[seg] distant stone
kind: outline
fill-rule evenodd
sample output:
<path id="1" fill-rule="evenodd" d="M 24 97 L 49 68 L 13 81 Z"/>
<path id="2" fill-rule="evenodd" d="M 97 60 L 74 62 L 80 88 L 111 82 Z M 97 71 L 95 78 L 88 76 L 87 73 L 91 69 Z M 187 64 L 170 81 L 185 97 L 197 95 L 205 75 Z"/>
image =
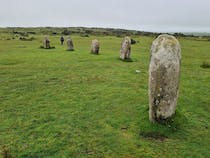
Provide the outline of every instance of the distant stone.
<path id="1" fill-rule="evenodd" d="M 94 39 L 91 44 L 91 53 L 95 54 L 99 54 L 100 44 L 98 40 L 96 39 Z"/>
<path id="2" fill-rule="evenodd" d="M 69 51 L 73 51 L 74 49 L 73 41 L 72 40 L 70 36 L 68 36 L 66 41 L 67 45 L 67 50 Z"/>
<path id="3" fill-rule="evenodd" d="M 50 49 L 51 48 L 50 45 L 50 41 L 46 35 L 43 41 L 43 47 L 46 49 Z"/>
<path id="4" fill-rule="evenodd" d="M 136 44 L 136 40 L 135 40 L 131 38 L 131 45 L 132 45 Z"/>
<path id="5" fill-rule="evenodd" d="M 180 73 L 181 55 L 181 50 L 180 45 L 177 39 L 173 36 L 164 34 L 159 36 L 153 42 L 151 48 L 151 56 L 149 70 L 149 118 L 151 122 L 159 122 L 166 119 L 171 117 L 175 112 L 177 103 L 178 95 Z"/>
<path id="6" fill-rule="evenodd" d="M 125 60 L 125 59 L 129 59 L 130 58 L 131 50 L 131 39 L 129 37 L 125 37 L 122 42 L 121 45 L 120 55 L 120 59 Z"/>
<path id="7" fill-rule="evenodd" d="M 61 45 L 63 45 L 64 41 L 64 37 L 62 35 L 60 39 Z"/>

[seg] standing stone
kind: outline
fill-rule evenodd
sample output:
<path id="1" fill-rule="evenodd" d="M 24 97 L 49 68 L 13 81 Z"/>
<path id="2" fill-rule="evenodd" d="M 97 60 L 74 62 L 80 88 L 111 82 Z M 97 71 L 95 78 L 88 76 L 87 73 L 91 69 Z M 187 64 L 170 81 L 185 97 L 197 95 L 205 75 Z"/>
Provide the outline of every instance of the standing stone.
<path id="1" fill-rule="evenodd" d="M 125 37 L 122 42 L 121 45 L 120 55 L 120 59 L 124 60 L 125 59 L 129 59 L 130 58 L 131 50 L 131 39 L 129 37 Z"/>
<path id="2" fill-rule="evenodd" d="M 63 45 L 64 41 L 64 37 L 62 35 L 60 39 L 61 45 Z"/>
<path id="3" fill-rule="evenodd" d="M 67 50 L 69 51 L 73 51 L 74 49 L 73 42 L 71 38 L 70 37 L 69 35 L 67 38 L 66 44 L 67 42 Z"/>
<path id="4" fill-rule="evenodd" d="M 43 47 L 46 49 L 50 49 L 51 48 L 50 45 L 50 41 L 46 35 L 43 41 Z"/>
<path id="5" fill-rule="evenodd" d="M 166 119 L 170 117 L 175 113 L 177 102 L 178 97 L 179 81 L 180 74 L 181 54 L 181 50 L 180 45 L 177 39 L 173 36 L 164 34 L 159 36 L 158 38 L 153 41 L 151 48 L 151 54 L 149 70 L 149 118 L 151 122 L 158 122 L 162 120 Z"/>
<path id="6" fill-rule="evenodd" d="M 98 40 L 96 39 L 92 41 L 91 46 L 91 53 L 95 54 L 99 54 L 100 44 Z"/>

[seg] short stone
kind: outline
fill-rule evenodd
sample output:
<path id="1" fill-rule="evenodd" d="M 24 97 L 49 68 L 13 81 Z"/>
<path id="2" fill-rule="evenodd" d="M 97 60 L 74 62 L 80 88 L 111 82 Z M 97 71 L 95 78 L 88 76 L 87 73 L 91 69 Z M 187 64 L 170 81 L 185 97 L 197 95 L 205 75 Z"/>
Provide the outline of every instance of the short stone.
<path id="1" fill-rule="evenodd" d="M 45 36 L 43 42 L 43 47 L 46 49 L 50 49 L 51 48 L 50 45 L 50 41 L 47 36 Z"/>
<path id="2" fill-rule="evenodd" d="M 100 44 L 98 40 L 96 39 L 94 39 L 91 44 L 91 53 L 95 54 L 99 54 Z"/>
<path id="3" fill-rule="evenodd" d="M 125 37 L 121 43 L 120 58 L 121 59 L 123 60 L 128 59 L 130 58 L 131 50 L 131 41 L 130 37 Z"/>
<path id="4" fill-rule="evenodd" d="M 66 41 L 67 45 L 67 51 L 73 51 L 74 49 L 73 41 L 72 40 L 70 36 L 68 36 Z"/>

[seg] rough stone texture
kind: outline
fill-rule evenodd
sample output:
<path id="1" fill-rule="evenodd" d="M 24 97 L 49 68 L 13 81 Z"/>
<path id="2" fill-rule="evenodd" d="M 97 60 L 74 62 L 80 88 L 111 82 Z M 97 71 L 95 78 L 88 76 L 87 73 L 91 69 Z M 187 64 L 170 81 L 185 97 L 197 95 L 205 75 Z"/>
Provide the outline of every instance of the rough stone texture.
<path id="1" fill-rule="evenodd" d="M 125 37 L 122 42 L 121 44 L 120 57 L 122 60 L 127 59 L 131 58 L 130 57 L 131 51 L 131 41 L 130 37 Z"/>
<path id="2" fill-rule="evenodd" d="M 44 38 L 43 43 L 43 47 L 46 49 L 50 49 L 50 42 L 47 36 L 45 37 Z"/>
<path id="3" fill-rule="evenodd" d="M 99 54 L 100 44 L 98 40 L 96 39 L 92 41 L 91 46 L 91 53 L 95 54 Z"/>
<path id="4" fill-rule="evenodd" d="M 74 49 L 73 43 L 72 39 L 68 36 L 66 41 L 67 45 L 67 50 L 69 51 L 73 51 Z"/>
<path id="5" fill-rule="evenodd" d="M 158 122 L 162 120 L 166 119 L 170 117 L 175 113 L 177 102 L 178 96 L 179 80 L 180 74 L 181 54 L 181 50 L 180 45 L 177 39 L 173 36 L 164 34 L 159 36 L 158 38 L 153 41 L 151 48 L 151 54 L 149 70 L 149 118 L 151 122 Z"/>

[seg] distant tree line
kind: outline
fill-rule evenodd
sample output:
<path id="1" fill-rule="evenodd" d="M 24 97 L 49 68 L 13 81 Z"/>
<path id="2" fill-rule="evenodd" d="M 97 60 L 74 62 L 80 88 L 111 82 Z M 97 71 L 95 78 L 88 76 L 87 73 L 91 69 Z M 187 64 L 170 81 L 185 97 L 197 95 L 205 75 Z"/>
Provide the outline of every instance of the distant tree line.
<path id="1" fill-rule="evenodd" d="M 83 37 L 88 37 L 89 35 L 104 36 L 114 36 L 118 37 L 131 36 L 153 36 L 155 37 L 159 35 L 160 33 L 147 32 L 143 31 L 129 30 L 124 29 L 104 28 L 98 28 L 74 27 L 32 27 L 28 28 L 14 27 L 9 27 L 5 28 L 0 28 L 0 32 L 9 33 L 19 35 L 25 37 L 31 34 L 32 35 L 38 34 L 57 35 L 73 35 L 75 34 L 80 35 Z M 194 35 L 193 34 L 173 33 L 174 36 L 179 37 L 194 37 Z"/>

